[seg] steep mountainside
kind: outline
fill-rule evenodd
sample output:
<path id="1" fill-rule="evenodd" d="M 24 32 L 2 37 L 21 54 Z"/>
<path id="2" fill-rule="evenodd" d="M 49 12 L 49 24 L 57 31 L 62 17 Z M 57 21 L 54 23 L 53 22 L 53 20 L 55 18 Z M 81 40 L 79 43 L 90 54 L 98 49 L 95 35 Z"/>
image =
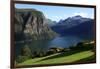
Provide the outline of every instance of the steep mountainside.
<path id="1" fill-rule="evenodd" d="M 56 26 L 60 27 L 59 26 L 61 27 L 61 25 L 64 29 L 64 27 L 69 28 L 73 27 L 85 22 L 93 20 L 94 19 L 86 18 L 85 18 L 79 15 L 71 17 L 70 17 L 64 20 L 61 19 L 58 23 L 57 22 L 55 26 L 58 27 Z"/>
<path id="2" fill-rule="evenodd" d="M 91 38 L 93 37 L 95 33 L 94 32 L 94 27 L 95 23 L 94 25 L 94 20 L 89 18 L 84 18 L 80 16 L 75 16 L 71 18 L 72 17 L 70 17 L 64 20 L 58 21 L 60 22 L 50 28 L 53 28 L 51 29 L 58 33 L 62 36 L 72 35 L 73 36 L 80 36 L 88 38 L 88 37 Z"/>
<path id="3" fill-rule="evenodd" d="M 34 9 L 15 9 L 15 17 L 14 18 L 15 22 L 14 20 L 15 24 L 15 41 L 27 40 L 31 40 L 29 39 L 33 40 L 37 40 L 40 39 L 38 40 L 43 39 L 51 39 L 57 34 L 54 32 L 48 27 L 46 19 L 42 12 L 39 11 Z"/>

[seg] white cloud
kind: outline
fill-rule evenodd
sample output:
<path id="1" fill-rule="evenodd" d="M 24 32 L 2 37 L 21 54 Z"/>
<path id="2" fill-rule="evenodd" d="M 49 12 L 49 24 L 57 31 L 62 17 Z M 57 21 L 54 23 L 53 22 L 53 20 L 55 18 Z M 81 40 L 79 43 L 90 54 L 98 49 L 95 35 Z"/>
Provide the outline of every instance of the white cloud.
<path id="1" fill-rule="evenodd" d="M 64 19 L 62 17 L 58 16 L 53 16 L 51 17 L 53 21 L 59 21 L 60 19 Z"/>

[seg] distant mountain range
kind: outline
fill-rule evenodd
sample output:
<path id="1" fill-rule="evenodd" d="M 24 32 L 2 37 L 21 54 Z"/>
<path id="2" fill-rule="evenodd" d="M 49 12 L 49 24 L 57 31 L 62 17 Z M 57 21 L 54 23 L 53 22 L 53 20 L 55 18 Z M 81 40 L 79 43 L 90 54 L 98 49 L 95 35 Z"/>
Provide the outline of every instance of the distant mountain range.
<path id="1" fill-rule="evenodd" d="M 51 29 L 57 33 L 58 33 L 62 36 L 72 35 L 73 37 L 73 35 L 76 36 L 80 36 L 88 38 L 93 38 L 94 34 L 94 20 L 89 18 L 85 18 L 81 16 L 77 15 L 77 16 L 66 18 L 68 19 L 62 20 L 61 20 L 57 23 L 52 26 L 51 25 Z"/>

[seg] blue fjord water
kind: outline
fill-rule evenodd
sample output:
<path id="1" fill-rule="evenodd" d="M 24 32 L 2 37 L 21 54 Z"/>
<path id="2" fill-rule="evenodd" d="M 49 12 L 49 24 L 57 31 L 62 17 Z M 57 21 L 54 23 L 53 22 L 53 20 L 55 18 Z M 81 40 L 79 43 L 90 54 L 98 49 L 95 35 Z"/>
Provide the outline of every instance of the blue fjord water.
<path id="1" fill-rule="evenodd" d="M 21 43 L 17 43 L 15 44 L 15 48 L 16 56 L 20 54 L 21 52 L 21 48 L 25 46 L 26 45 L 30 46 L 29 47 L 32 51 L 32 52 L 36 51 L 39 52 L 43 51 L 44 52 L 48 50 L 49 48 L 54 47 L 68 48 L 68 47 L 76 45 L 77 43 L 82 41 L 85 40 L 86 40 L 86 39 L 78 37 L 79 36 L 62 36 L 64 37 L 60 36 L 62 37 L 58 36 L 60 37 L 55 37 L 54 39 L 50 40 L 36 40 L 28 42 Z"/>

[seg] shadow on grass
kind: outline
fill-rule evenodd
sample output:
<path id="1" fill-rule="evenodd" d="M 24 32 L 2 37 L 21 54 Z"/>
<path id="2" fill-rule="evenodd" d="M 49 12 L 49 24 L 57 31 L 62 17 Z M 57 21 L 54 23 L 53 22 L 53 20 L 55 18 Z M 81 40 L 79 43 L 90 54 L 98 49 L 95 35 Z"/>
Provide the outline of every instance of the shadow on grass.
<path id="1" fill-rule="evenodd" d="M 37 61 L 35 62 L 38 62 L 51 59 L 63 57 L 68 56 L 74 54 L 79 53 L 83 51 L 86 51 L 84 50 L 80 51 L 82 50 L 76 50 L 74 51 L 62 52 L 59 54 L 45 58 Z"/>
<path id="2" fill-rule="evenodd" d="M 96 55 L 92 55 L 92 56 L 82 59 L 79 60 L 72 63 L 87 63 L 92 62 L 96 62 Z"/>

